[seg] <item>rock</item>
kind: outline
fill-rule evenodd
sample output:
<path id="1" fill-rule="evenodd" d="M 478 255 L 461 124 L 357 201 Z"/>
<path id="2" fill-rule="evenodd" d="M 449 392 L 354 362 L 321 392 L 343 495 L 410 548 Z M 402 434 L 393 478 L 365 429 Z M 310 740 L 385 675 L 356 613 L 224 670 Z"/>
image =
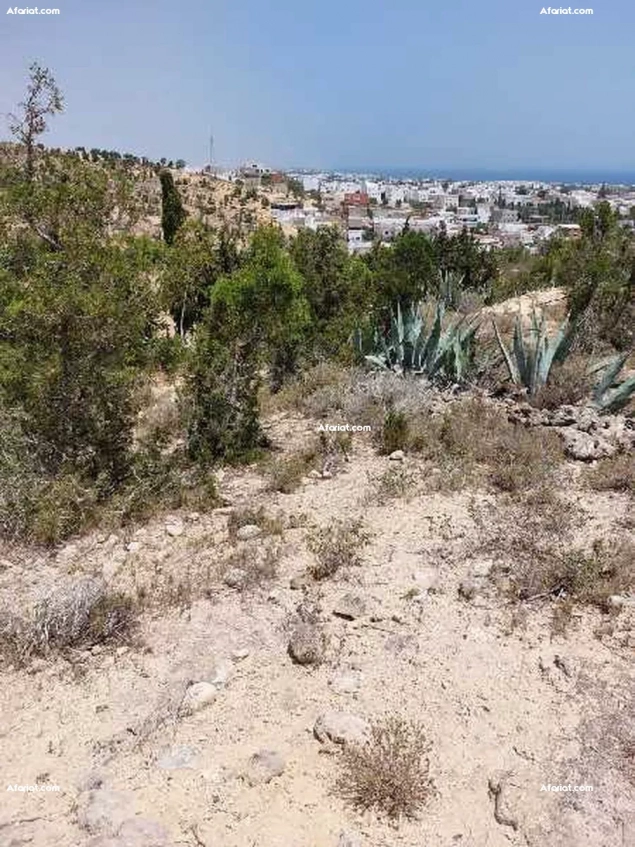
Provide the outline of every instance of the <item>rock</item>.
<path id="1" fill-rule="evenodd" d="M 394 461 L 403 462 L 405 458 L 404 450 L 397 450 L 393 452 L 388 457 L 390 461 Z"/>
<path id="2" fill-rule="evenodd" d="M 323 479 L 329 479 L 333 478 L 333 472 L 327 469 L 323 471 L 322 470 L 321 477 Z"/>
<path id="3" fill-rule="evenodd" d="M 560 431 L 564 442 L 565 453 L 572 458 L 579 461 L 590 461 L 613 456 L 616 451 L 616 447 L 603 438 L 596 436 L 570 428 L 566 428 Z"/>
<path id="4" fill-rule="evenodd" d="M 136 541 L 132 541 L 127 544 L 125 548 L 127 552 L 134 554 L 140 550 L 142 546 L 140 542 Z"/>
<path id="5" fill-rule="evenodd" d="M 416 586 L 422 593 L 434 593 L 438 588 L 440 579 L 438 569 L 432 567 L 428 567 L 417 571 L 412 575 Z"/>
<path id="6" fill-rule="evenodd" d="M 223 689 L 234 672 L 233 666 L 228 661 L 224 661 L 215 666 L 208 680 L 216 689 L 217 691 Z"/>
<path id="7" fill-rule="evenodd" d="M 131 818 L 123 822 L 118 834 L 114 836 L 102 835 L 92 839 L 88 843 L 87 847 L 168 847 L 169 839 L 167 831 L 158 822 L 142 818 Z"/>
<path id="8" fill-rule="evenodd" d="M 180 708 L 180 714 L 185 715 L 190 715 L 199 711 L 214 702 L 217 696 L 217 690 L 216 686 L 208 682 L 202 681 L 191 684 L 187 689 Z"/>
<path id="9" fill-rule="evenodd" d="M 320 479 L 322 478 L 322 474 L 316 469 L 314 469 L 309 472 L 308 477 L 310 479 Z"/>
<path id="10" fill-rule="evenodd" d="M 461 581 L 458 591 L 460 597 L 467 600 L 473 599 L 477 596 L 483 594 L 486 586 L 482 580 L 473 577 L 469 577 Z"/>
<path id="11" fill-rule="evenodd" d="M 177 537 L 181 536 L 184 532 L 184 524 L 180 520 L 168 521 L 165 526 L 165 530 L 168 535 L 172 537 Z"/>
<path id="12" fill-rule="evenodd" d="M 361 839 L 358 833 L 351 831 L 343 831 L 340 832 L 337 844 L 337 847 L 361 847 Z"/>
<path id="13" fill-rule="evenodd" d="M 289 585 L 292 590 L 300 590 L 311 584 L 311 579 L 308 574 L 300 574 L 291 578 Z"/>
<path id="14" fill-rule="evenodd" d="M 186 745 L 178 745 L 163 751 L 157 760 L 157 766 L 163 770 L 176 770 L 196 767 L 196 760 L 197 752 L 192 748 Z"/>
<path id="15" fill-rule="evenodd" d="M 288 646 L 288 652 L 294 662 L 303 665 L 318 664 L 323 661 L 325 652 L 325 639 L 323 631 L 318 625 L 310 623 L 303 622 L 296 625 L 291 635 Z"/>
<path id="16" fill-rule="evenodd" d="M 37 657 L 32 659 L 29 665 L 28 669 L 28 673 L 32 675 L 39 673 L 47 669 L 48 664 L 44 658 Z"/>
<path id="17" fill-rule="evenodd" d="M 472 568 L 472 576 L 478 578 L 488 578 L 492 572 L 494 565 L 493 559 L 483 559 L 473 563 Z"/>
<path id="18" fill-rule="evenodd" d="M 353 593 L 347 593 L 339 599 L 333 608 L 333 614 L 339 617 L 349 620 L 353 620 L 364 615 L 366 610 L 365 602 L 361 596 Z"/>
<path id="19" fill-rule="evenodd" d="M 260 527 L 254 524 L 247 524 L 237 529 L 236 536 L 238 540 L 248 540 L 259 537 L 263 533 Z"/>
<path id="20" fill-rule="evenodd" d="M 247 572 L 240 568 L 230 568 L 225 574 L 223 580 L 228 587 L 238 589 L 242 589 L 245 585 L 247 581 Z"/>
<path id="21" fill-rule="evenodd" d="M 265 749 L 257 752 L 250 758 L 247 766 L 242 774 L 243 778 L 252 786 L 269 783 L 273 779 L 279 776 L 284 772 L 285 766 L 285 761 L 279 752 L 271 750 Z"/>
<path id="22" fill-rule="evenodd" d="M 609 606 L 613 608 L 620 609 L 629 606 L 635 606 L 635 598 L 633 598 L 621 595 L 610 595 L 607 602 Z"/>
<path id="23" fill-rule="evenodd" d="M 250 655 L 250 650 L 245 647 L 243 648 L 238 648 L 232 651 L 231 656 L 232 660 L 236 662 L 242 661 Z"/>
<path id="24" fill-rule="evenodd" d="M 118 791 L 103 788 L 88 791 L 80 795 L 77 805 L 77 822 L 79 827 L 86 830 L 91 834 L 117 835 L 123 823 L 132 816 L 133 810 L 130 796 Z"/>
<path id="25" fill-rule="evenodd" d="M 362 677 L 360 671 L 350 671 L 337 674 L 329 680 L 329 685 L 336 694 L 352 694 L 357 692 L 361 686 Z"/>
<path id="26" fill-rule="evenodd" d="M 370 730 L 368 722 L 363 718 L 351 713 L 335 711 L 329 711 L 319 716 L 314 726 L 314 736 L 322 743 L 332 742 L 336 744 L 362 744 L 368 739 Z"/>
<path id="27" fill-rule="evenodd" d="M 91 771 L 84 775 L 80 780 L 78 784 L 78 789 L 80 793 L 98 789 L 103 787 L 105 780 L 103 775 L 96 771 Z"/>

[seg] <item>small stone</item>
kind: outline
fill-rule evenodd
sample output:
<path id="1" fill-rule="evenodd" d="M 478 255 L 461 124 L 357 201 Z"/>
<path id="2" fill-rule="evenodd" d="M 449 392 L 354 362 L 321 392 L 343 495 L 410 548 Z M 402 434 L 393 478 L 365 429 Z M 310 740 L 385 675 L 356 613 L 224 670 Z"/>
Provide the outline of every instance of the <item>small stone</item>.
<path id="1" fill-rule="evenodd" d="M 321 479 L 322 475 L 318 470 L 314 469 L 309 472 L 308 477 L 310 479 Z"/>
<path id="2" fill-rule="evenodd" d="M 153 847 L 167 847 L 169 837 L 167 831 L 162 825 L 155 821 L 148 819 L 137 817 L 124 821 L 116 839 L 118 847 Z"/>
<path id="3" fill-rule="evenodd" d="M 126 551 L 133 554 L 137 552 L 141 549 L 141 543 L 137 541 L 130 541 L 126 546 Z"/>
<path id="4" fill-rule="evenodd" d="M 46 661 L 42 658 L 35 658 L 29 663 L 28 674 L 34 674 L 39 673 L 47 669 L 48 665 Z"/>
<path id="5" fill-rule="evenodd" d="M 285 762 L 282 756 L 276 751 L 264 749 L 257 752 L 251 757 L 247 766 L 242 774 L 243 778 L 252 786 L 269 783 L 273 779 L 279 776 L 284 772 L 285 766 Z"/>
<path id="6" fill-rule="evenodd" d="M 188 687 L 179 711 L 183 715 L 190 715 L 199 711 L 215 701 L 217 694 L 217 690 L 216 686 L 208 682 L 203 681 L 194 683 Z"/>
<path id="7" fill-rule="evenodd" d="M 311 583 L 311 578 L 306 574 L 301 574 L 295 576 L 291 578 L 289 585 L 292 590 L 301 590 L 307 586 Z"/>
<path id="8" fill-rule="evenodd" d="M 329 741 L 337 744 L 362 743 L 368 739 L 370 727 L 367 721 L 359 716 L 347 712 L 329 711 L 319 716 L 314 726 L 314 737 L 323 744 Z"/>
<path id="9" fill-rule="evenodd" d="M 616 447 L 604 439 L 585 432 L 581 432 L 573 428 L 567 428 L 559 430 L 564 441 L 564 445 L 566 454 L 575 460 L 584 461 L 590 461 L 603 458 L 610 457 L 616 453 Z"/>
<path id="10" fill-rule="evenodd" d="M 93 645 L 91 648 L 91 653 L 94 655 L 98 655 L 103 652 L 103 646 L 98 644 L 97 645 Z"/>
<path id="11" fill-rule="evenodd" d="M 77 820 L 78 826 L 92 834 L 99 834 L 114 835 L 118 833 L 124 821 L 130 817 L 133 812 L 131 798 L 126 794 L 108 789 L 101 788 L 95 790 L 91 790 L 80 795 L 77 806 Z"/>
<path id="12" fill-rule="evenodd" d="M 254 524 L 248 524 L 243 526 L 242 526 L 237 530 L 236 534 L 237 540 L 248 540 L 259 537 L 263 533 L 260 527 Z"/>
<path id="13" fill-rule="evenodd" d="M 338 600 L 333 609 L 333 615 L 349 620 L 353 620 L 363 616 L 366 612 L 365 602 L 361 596 L 353 593 L 347 593 Z"/>
<path id="14" fill-rule="evenodd" d="M 222 690 L 234 672 L 233 666 L 228 661 L 223 661 L 215 667 L 208 681 L 218 690 Z"/>
<path id="15" fill-rule="evenodd" d="M 188 514 L 187 519 L 190 522 L 194 523 L 199 521 L 201 516 L 200 513 L 196 512 L 192 512 Z"/>
<path id="16" fill-rule="evenodd" d="M 247 648 L 238 648 L 231 652 L 231 657 L 233 661 L 238 662 L 242 661 L 247 658 L 250 654 L 250 650 Z"/>
<path id="17" fill-rule="evenodd" d="M 324 479 L 329 479 L 333 478 L 333 473 L 329 470 L 324 470 L 321 474 L 321 478 Z"/>
<path id="18" fill-rule="evenodd" d="M 413 579 L 417 588 L 422 592 L 428 592 L 432 593 L 436 591 L 439 585 L 440 578 L 438 569 L 431 567 L 427 567 L 413 573 Z"/>
<path id="19" fill-rule="evenodd" d="M 635 598 L 633 598 L 621 595 L 611 595 L 608 599 L 608 605 L 614 608 L 619 609 L 623 608 L 627 606 L 635 606 Z"/>
<path id="20" fill-rule="evenodd" d="M 346 694 L 354 694 L 360 689 L 362 677 L 360 672 L 356 671 L 338 673 L 329 680 L 329 684 L 334 692 L 341 695 Z"/>
<path id="21" fill-rule="evenodd" d="M 397 450 L 393 452 L 388 457 L 390 461 L 396 461 L 400 462 L 404 461 L 405 455 L 403 450 Z"/>
<path id="22" fill-rule="evenodd" d="M 360 837 L 357 833 L 350 831 L 341 831 L 338 838 L 337 847 L 361 847 L 361 841 Z"/>
<path id="23" fill-rule="evenodd" d="M 460 597 L 466 600 L 470 600 L 483 593 L 484 587 L 482 581 L 474 578 L 467 578 L 462 580 L 459 586 L 458 592 Z"/>
<path id="24" fill-rule="evenodd" d="M 492 572 L 495 563 L 490 559 L 484 559 L 475 562 L 472 566 L 472 576 L 479 578 L 488 578 Z"/>
<path id="25" fill-rule="evenodd" d="M 231 588 L 240 589 L 245 586 L 247 579 L 247 574 L 242 568 L 230 568 L 224 576 L 223 580 L 226 585 Z"/>
<path id="26" fill-rule="evenodd" d="M 295 663 L 302 665 L 318 664 L 323 661 L 325 650 L 325 642 L 324 633 L 317 625 L 309 623 L 298 623 L 291 635 L 288 646 L 288 652 Z"/>
<path id="27" fill-rule="evenodd" d="M 129 651 L 130 648 L 124 645 L 123 645 L 116 648 L 116 654 L 118 657 L 122 657 L 126 655 Z"/>
<path id="28" fill-rule="evenodd" d="M 171 537 L 177 537 L 181 536 L 184 532 L 184 524 L 180 521 L 173 521 L 166 523 L 165 528 L 166 533 Z"/>
<path id="29" fill-rule="evenodd" d="M 157 766 L 163 770 L 175 770 L 192 768 L 196 767 L 196 760 L 197 752 L 192 748 L 186 745 L 181 745 L 164 750 L 157 760 Z"/>

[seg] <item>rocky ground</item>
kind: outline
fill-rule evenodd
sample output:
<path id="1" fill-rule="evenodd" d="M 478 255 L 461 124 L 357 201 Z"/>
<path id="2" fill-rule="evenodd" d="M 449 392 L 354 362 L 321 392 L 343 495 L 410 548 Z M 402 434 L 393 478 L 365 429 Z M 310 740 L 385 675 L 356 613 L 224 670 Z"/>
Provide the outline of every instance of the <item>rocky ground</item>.
<path id="1" fill-rule="evenodd" d="M 377 456 L 367 435 L 358 435 L 347 459 L 323 475 L 317 470 L 289 495 L 271 491 L 261 467 L 220 472 L 220 491 L 226 505 L 208 514 L 178 513 L 137 528 L 75 540 L 51 554 L 6 547 L 0 567 L 0 597 L 23 607 L 67 581 L 104 582 L 140 603 L 139 628 L 131 640 L 2 663 L 0 694 L 1 772 L 0 843 L 41 847 L 394 847 L 498 847 L 503 845 L 621 847 L 635 843 L 634 610 L 630 597 L 616 598 L 612 612 L 575 605 L 563 630 L 555 627 L 551 598 L 511 601 L 497 580 L 501 562 L 483 549 L 483 513 L 498 508 L 501 495 L 482 489 L 443 492 L 431 484 L 418 458 Z M 343 746 L 365 737 L 368 722 L 387 714 L 422 721 L 430 746 L 431 793 L 416 819 L 392 820 L 347 806 L 335 789 Z M 569 496 L 580 510 L 580 532 L 596 536 L 627 532 L 632 501 L 626 493 L 590 493 L 578 480 L 580 462 L 571 455 L 563 470 Z M 370 539 L 358 545 L 360 561 L 316 582 L 308 574 L 316 559 L 306 542 L 312 528 L 360 519 Z M 290 413 L 276 415 L 269 430 L 275 443 L 287 453 L 314 435 L 315 423 Z M 592 785 L 591 792 L 569 793 L 542 790 L 545 785 Z M 39 791 L 4 791 L 9 786 L 37 786 Z M 256 518 L 231 521 L 249 509 Z M 385 480 L 402 480 L 398 491 Z"/>

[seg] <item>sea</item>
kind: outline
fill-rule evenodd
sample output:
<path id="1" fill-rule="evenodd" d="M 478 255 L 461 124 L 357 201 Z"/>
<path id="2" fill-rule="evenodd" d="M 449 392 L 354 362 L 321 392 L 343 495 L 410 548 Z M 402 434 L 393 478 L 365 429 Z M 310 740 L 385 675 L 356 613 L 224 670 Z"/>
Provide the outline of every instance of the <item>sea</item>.
<path id="1" fill-rule="evenodd" d="M 440 180 L 485 182 L 490 181 L 538 182 L 572 185 L 608 185 L 635 186 L 635 169 L 627 171 L 614 171 L 609 168 L 588 170 L 546 169 L 531 167 L 524 169 L 516 168 L 512 170 L 491 168 L 451 167 L 447 168 L 387 167 L 340 167 L 334 170 L 340 173 L 361 174 L 393 179 L 410 180 L 436 179 Z"/>

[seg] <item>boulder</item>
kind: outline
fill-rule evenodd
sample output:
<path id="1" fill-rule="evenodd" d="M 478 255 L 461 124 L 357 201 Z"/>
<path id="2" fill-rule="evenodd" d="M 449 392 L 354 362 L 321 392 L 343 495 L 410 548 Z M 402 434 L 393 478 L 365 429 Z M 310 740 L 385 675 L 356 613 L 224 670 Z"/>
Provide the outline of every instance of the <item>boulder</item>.
<path id="1" fill-rule="evenodd" d="M 368 721 L 361 717 L 351 713 L 336 711 L 328 711 L 319 716 L 314 726 L 314 736 L 322 743 L 330 742 L 341 745 L 348 744 L 362 744 L 369 738 L 370 728 Z"/>

